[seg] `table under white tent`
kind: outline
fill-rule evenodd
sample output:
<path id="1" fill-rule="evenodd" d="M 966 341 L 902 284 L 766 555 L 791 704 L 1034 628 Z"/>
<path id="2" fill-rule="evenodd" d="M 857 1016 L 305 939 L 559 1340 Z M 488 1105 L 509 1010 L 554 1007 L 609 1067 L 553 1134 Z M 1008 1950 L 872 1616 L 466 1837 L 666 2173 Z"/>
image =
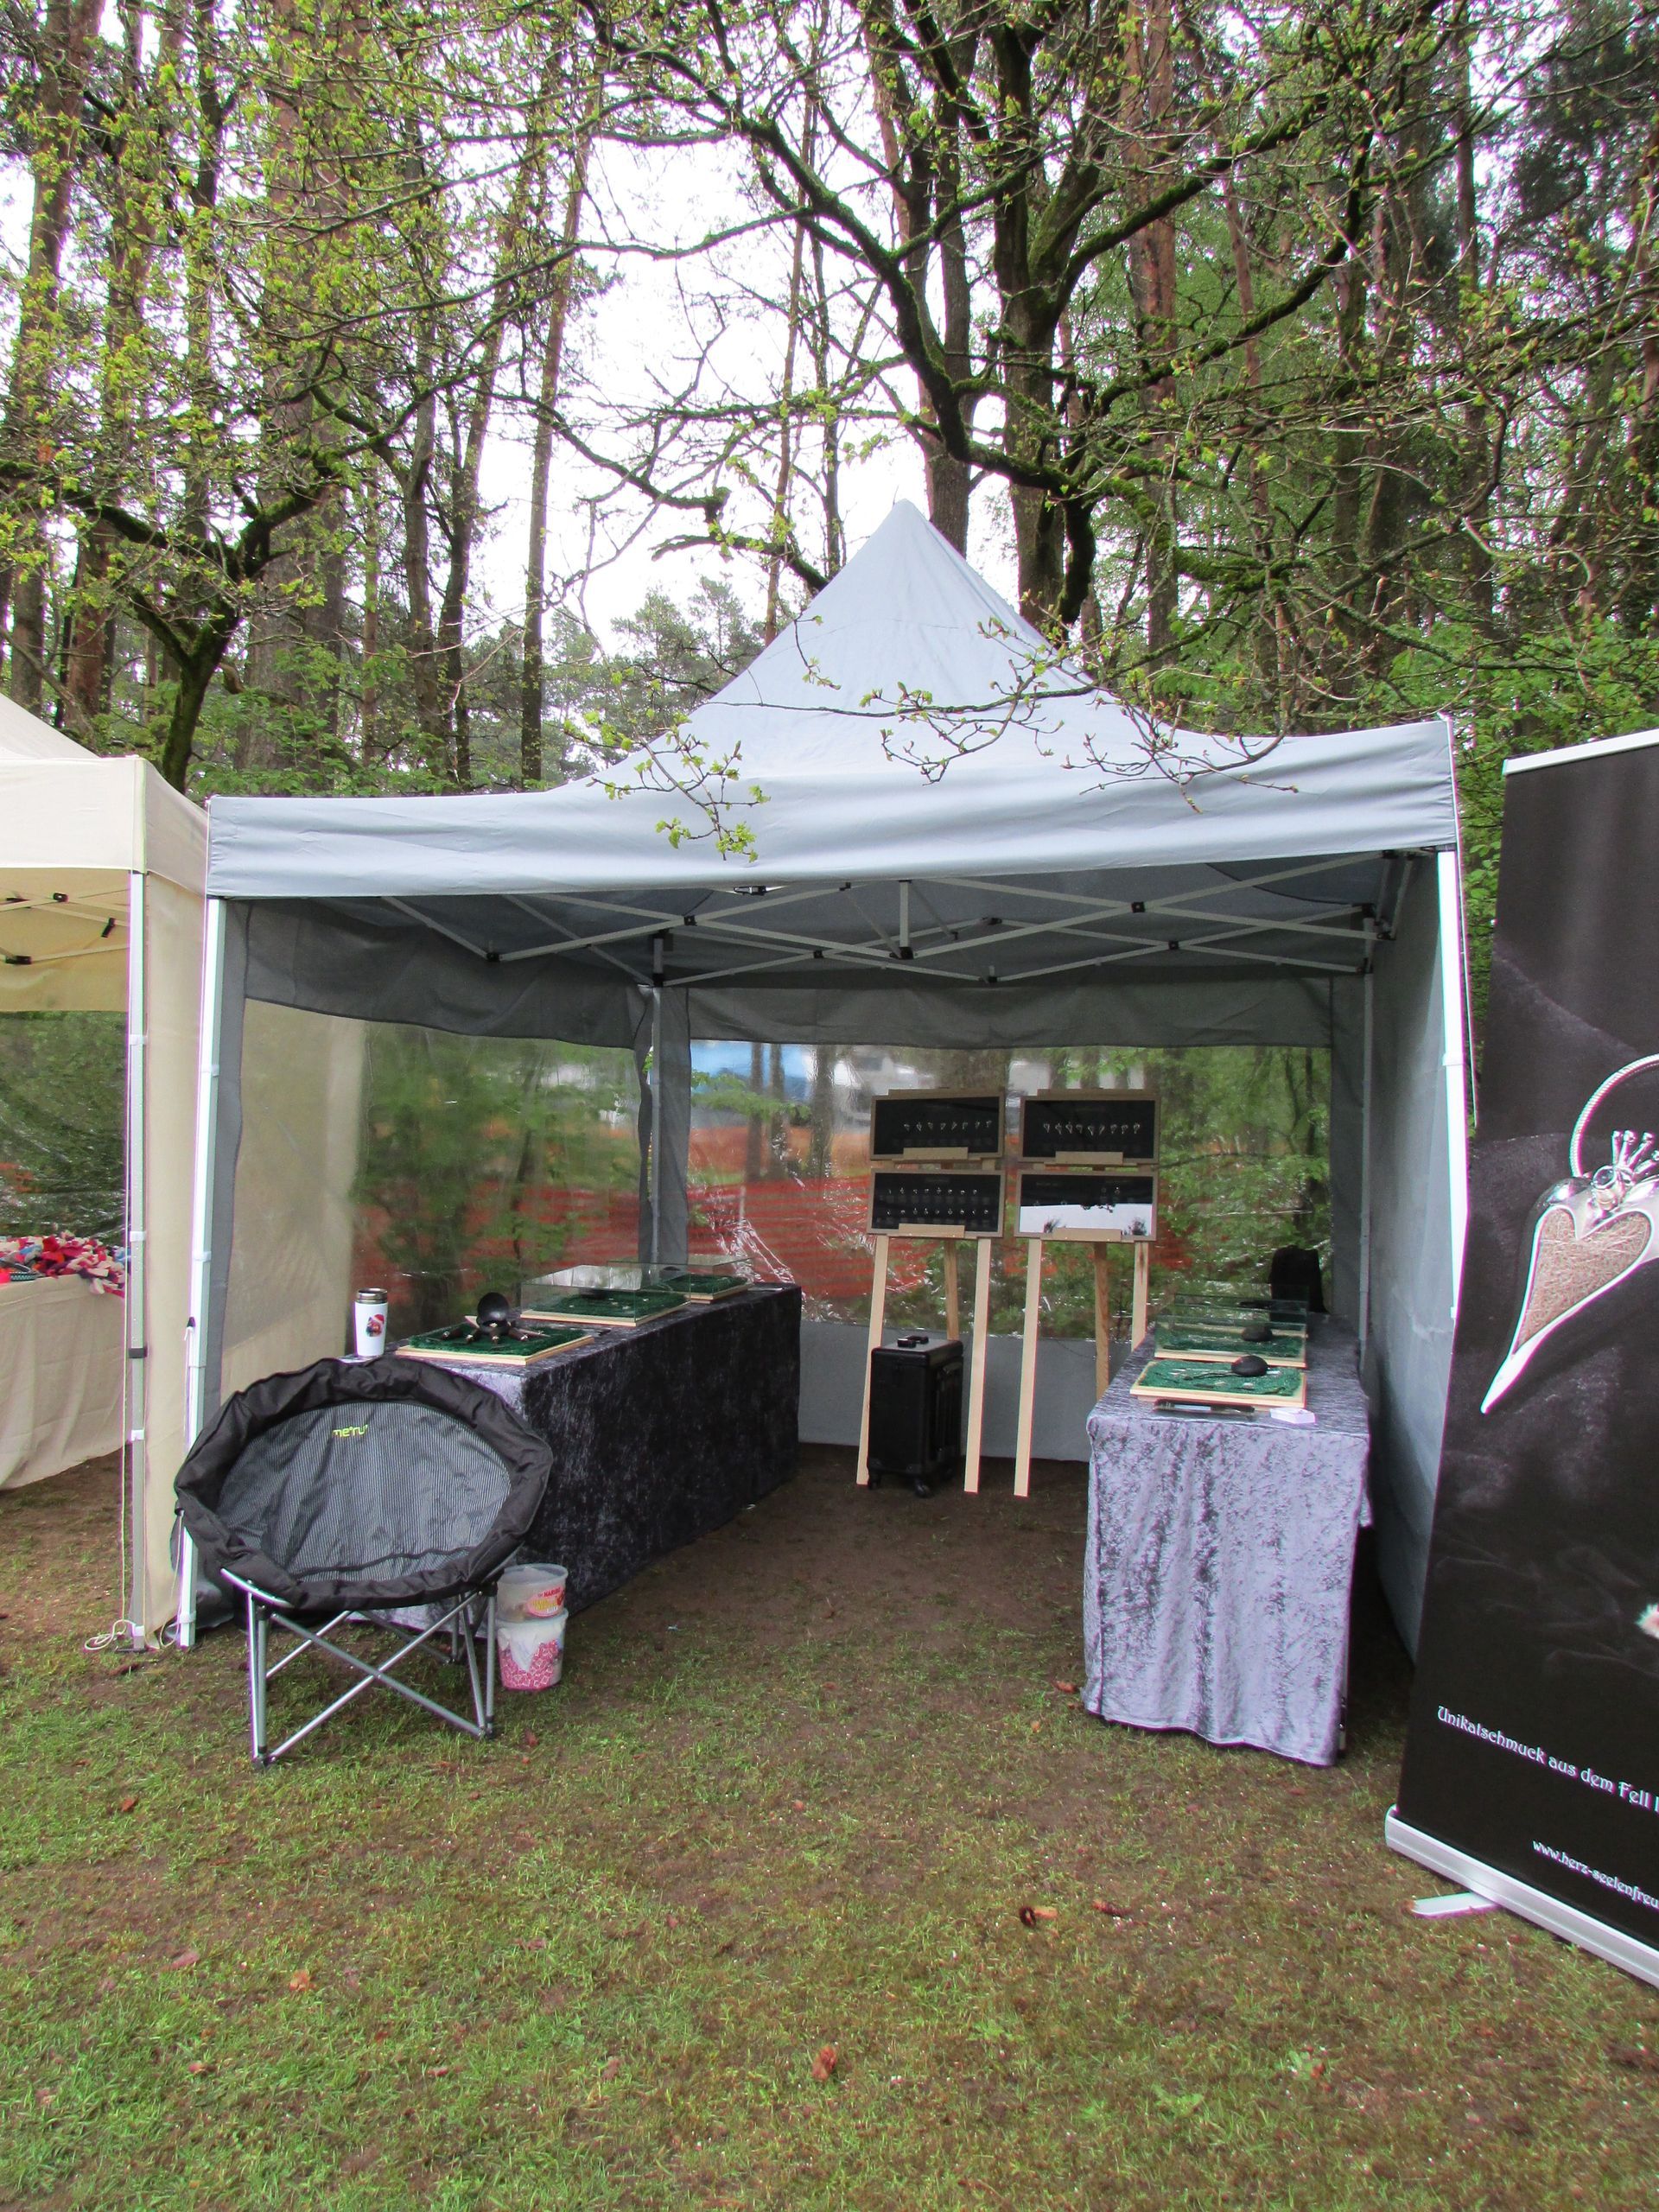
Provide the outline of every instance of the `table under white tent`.
<path id="1" fill-rule="evenodd" d="M 7 701 L 0 700 L 0 1014 L 60 1011 L 123 1013 L 126 1026 L 125 1297 L 97 1293 L 73 1275 L 0 1287 L 0 1484 L 34 1483 L 103 1452 L 122 1450 L 124 1534 L 122 1619 L 135 1639 L 156 1637 L 175 1611 L 173 1480 L 183 1456 L 192 1151 L 197 1072 L 207 817 L 138 758 L 99 758 Z"/>
<path id="2" fill-rule="evenodd" d="M 351 1287 L 349 1215 L 359 1024 L 394 1021 L 481 1036 L 550 1038 L 632 1048 L 643 1077 L 643 1257 L 684 1259 L 693 1039 L 985 1048 L 1268 1044 L 1330 1049 L 1333 1306 L 1364 1343 L 1381 1569 L 1402 1630 L 1414 1635 L 1439 1451 L 1465 1212 L 1465 1000 L 1453 767 L 1446 722 L 1286 739 L 1272 752 L 1147 727 L 1052 664 L 1042 639 L 909 507 L 901 504 L 797 621 L 687 725 L 674 757 L 533 794 L 368 799 L 218 799 L 211 810 L 192 1426 L 250 1373 L 251 1342 L 313 1357 L 340 1348 Z M 807 1324 L 802 1403 L 840 1441 L 857 1434 L 863 1331 Z"/>

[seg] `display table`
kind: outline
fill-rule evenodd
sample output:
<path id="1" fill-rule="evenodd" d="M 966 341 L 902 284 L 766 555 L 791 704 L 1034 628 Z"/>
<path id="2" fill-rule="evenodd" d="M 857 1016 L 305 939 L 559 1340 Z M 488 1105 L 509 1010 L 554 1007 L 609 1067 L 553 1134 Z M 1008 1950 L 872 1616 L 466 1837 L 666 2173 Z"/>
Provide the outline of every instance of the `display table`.
<path id="1" fill-rule="evenodd" d="M 1152 1352 L 1150 1343 L 1129 1358 L 1090 1417 L 1090 1478 L 1084 1577 L 1085 1708 L 1101 1718 L 1145 1727 L 1188 1730 L 1219 1745 L 1250 1745 L 1311 1764 L 1330 1764 L 1339 1751 L 1356 1531 L 1370 1521 L 1366 1487 L 1370 1421 L 1351 1332 L 1326 1319 L 1310 1335 L 1306 1426 L 1265 1417 L 1160 1414 L 1128 1393 Z"/>
<path id="2" fill-rule="evenodd" d="M 615 1590 L 656 1558 L 718 1528 L 792 1475 L 797 1463 L 801 1293 L 788 1286 L 761 1287 L 709 1306 L 688 1306 L 660 1320 L 594 1334 L 592 1343 L 526 1370 L 445 1363 L 499 1395 L 550 1444 L 555 1465 L 545 1500 L 525 1543 L 530 1557 L 568 1567 L 568 1605 L 578 1611 Z"/>
<path id="3" fill-rule="evenodd" d="M 125 1310 L 122 1297 L 94 1291 L 83 1279 L 67 1275 L 0 1285 L 0 1487 L 22 1486 L 121 1446 Z"/>

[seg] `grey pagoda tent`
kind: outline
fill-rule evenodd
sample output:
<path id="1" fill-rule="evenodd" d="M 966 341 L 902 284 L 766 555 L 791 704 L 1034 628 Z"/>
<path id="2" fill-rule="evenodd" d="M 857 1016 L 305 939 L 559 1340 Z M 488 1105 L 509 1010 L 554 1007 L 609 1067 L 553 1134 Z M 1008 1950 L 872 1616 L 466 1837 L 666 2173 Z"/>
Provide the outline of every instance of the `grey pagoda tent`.
<path id="1" fill-rule="evenodd" d="M 629 1046 L 647 1071 L 645 1256 L 683 1257 L 692 1039 L 959 1046 L 1300 1045 L 1332 1052 L 1333 1307 L 1360 1329 L 1374 1413 L 1373 1485 L 1385 1583 L 1403 1629 L 1414 1636 L 1438 1456 L 1465 1211 L 1465 1039 L 1456 812 L 1450 734 L 1443 721 L 1285 740 L 1272 749 L 1149 728 L 1053 663 L 1039 636 L 907 505 L 900 505 L 804 613 L 649 762 L 538 793 L 448 798 L 215 800 L 211 817 L 193 1364 L 194 1420 L 251 1375 L 338 1350 L 349 1296 L 349 1197 L 362 1021 Z M 251 1013 L 281 1037 L 266 1079 L 283 1090 L 283 1128 L 308 1130 L 303 1172 L 252 1117 Z M 803 1400 L 825 1403 L 824 1377 L 849 1376 L 855 1433 L 857 1371 L 833 1325 L 807 1325 Z"/>

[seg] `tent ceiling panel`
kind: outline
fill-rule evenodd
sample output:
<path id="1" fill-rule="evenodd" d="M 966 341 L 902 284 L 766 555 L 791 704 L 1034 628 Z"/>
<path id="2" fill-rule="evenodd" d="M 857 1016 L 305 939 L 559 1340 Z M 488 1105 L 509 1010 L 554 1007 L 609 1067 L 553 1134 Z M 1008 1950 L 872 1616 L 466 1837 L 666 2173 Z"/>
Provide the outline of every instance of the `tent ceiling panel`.
<path id="1" fill-rule="evenodd" d="M 385 930 L 392 915 L 486 967 L 520 968 L 545 963 L 646 985 L 803 979 L 804 971 L 869 987 L 927 981 L 944 987 L 1029 983 L 1054 974 L 1131 966 L 1160 979 L 1203 978 L 1261 966 L 1317 976 L 1360 972 L 1378 923 L 1383 928 L 1402 870 L 1385 856 L 1344 856 L 1318 862 L 1265 862 L 1255 874 L 1201 868 L 1012 878 L 929 875 L 902 882 L 702 888 L 681 893 L 648 886 L 630 895 L 592 893 L 408 898 L 325 902 L 327 911 L 364 931 Z"/>
<path id="2" fill-rule="evenodd" d="M 0 1012 L 34 1012 L 51 1010 L 118 1011 L 124 1007 L 128 983 L 129 875 L 124 871 L 76 868 L 0 868 Z"/>

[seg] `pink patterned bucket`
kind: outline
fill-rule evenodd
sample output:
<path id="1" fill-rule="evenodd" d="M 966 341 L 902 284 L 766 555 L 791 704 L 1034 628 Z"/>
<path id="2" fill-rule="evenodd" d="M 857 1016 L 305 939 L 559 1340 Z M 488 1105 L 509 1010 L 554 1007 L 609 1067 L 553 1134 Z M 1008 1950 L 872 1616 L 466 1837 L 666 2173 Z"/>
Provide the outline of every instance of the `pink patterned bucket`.
<path id="1" fill-rule="evenodd" d="M 499 1677 L 503 1690 L 538 1691 L 555 1686 L 561 1679 L 567 1613 L 562 1610 L 552 1617 L 517 1621 L 497 1620 L 497 1642 Z"/>

